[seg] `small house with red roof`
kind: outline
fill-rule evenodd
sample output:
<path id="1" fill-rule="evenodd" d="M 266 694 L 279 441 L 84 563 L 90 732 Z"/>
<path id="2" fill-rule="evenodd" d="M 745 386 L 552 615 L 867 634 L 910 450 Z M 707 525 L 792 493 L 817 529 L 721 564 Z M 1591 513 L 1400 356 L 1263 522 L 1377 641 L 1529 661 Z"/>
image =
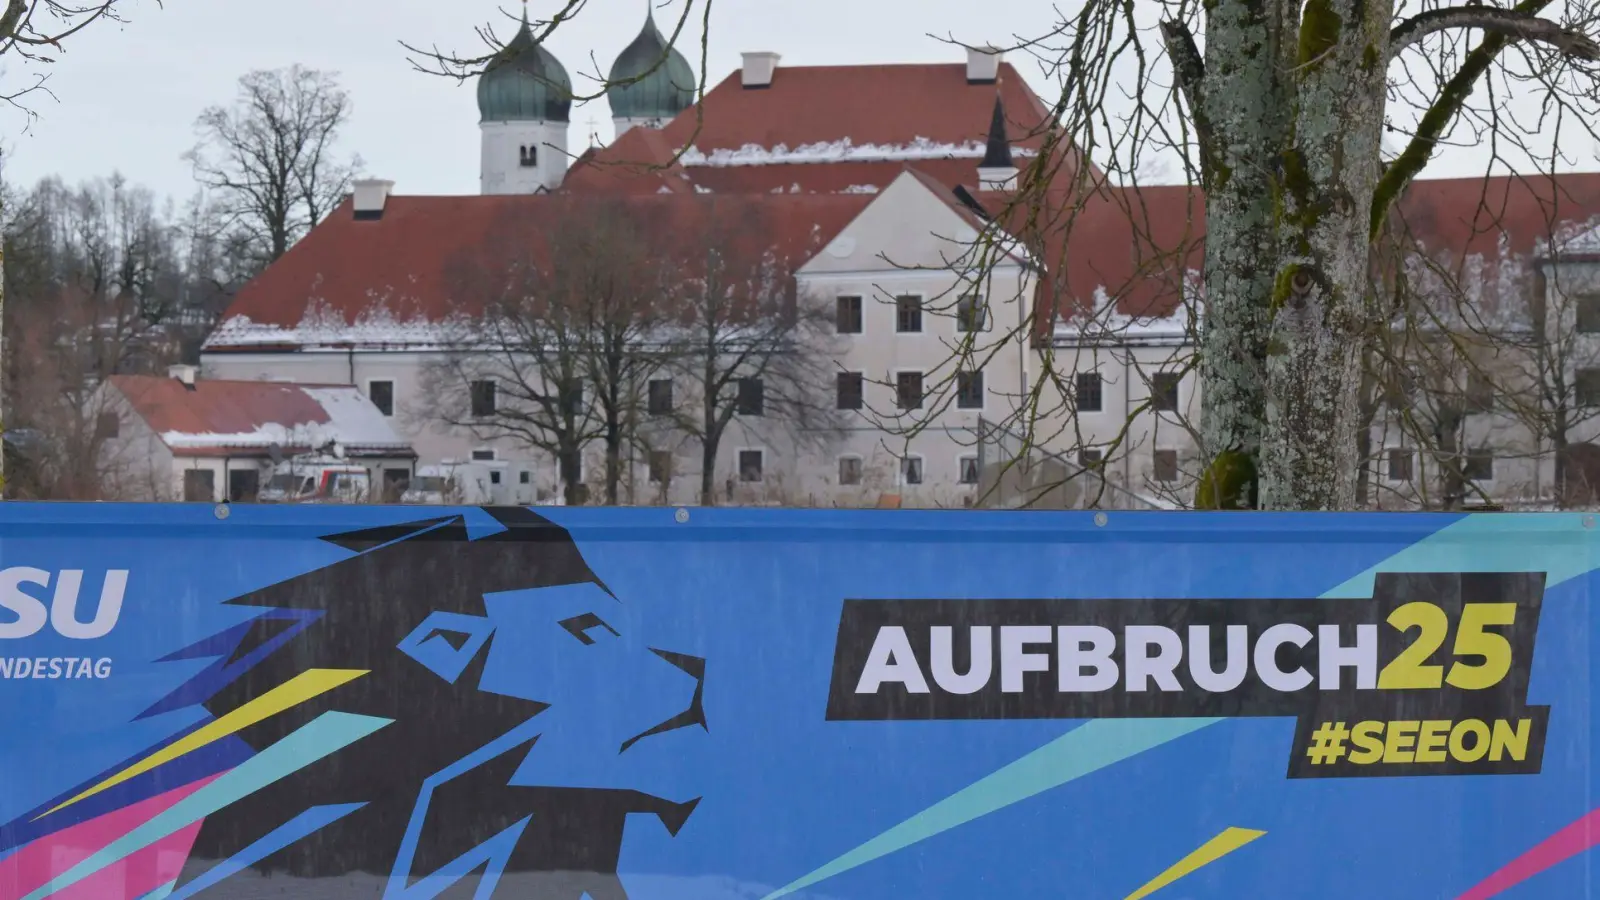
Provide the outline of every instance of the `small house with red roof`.
<path id="1" fill-rule="evenodd" d="M 102 465 L 120 500 L 253 501 L 268 483 L 278 463 L 306 457 L 331 457 L 344 465 L 365 468 L 371 484 L 402 492 L 415 467 L 416 454 L 368 394 L 351 385 L 196 379 L 193 366 L 175 366 L 170 376 L 112 375 L 102 387 L 98 403 L 105 435 Z"/>

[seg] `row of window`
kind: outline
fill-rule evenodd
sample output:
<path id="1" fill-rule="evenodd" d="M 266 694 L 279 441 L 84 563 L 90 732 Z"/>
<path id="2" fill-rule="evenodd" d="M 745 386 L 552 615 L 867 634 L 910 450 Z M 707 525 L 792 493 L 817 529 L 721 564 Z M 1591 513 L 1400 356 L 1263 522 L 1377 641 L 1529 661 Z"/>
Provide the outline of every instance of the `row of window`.
<path id="1" fill-rule="evenodd" d="M 922 295 L 906 294 L 895 297 L 895 333 L 922 333 L 924 329 L 924 315 L 927 301 Z M 843 295 L 836 298 L 836 330 L 838 334 L 855 335 L 864 333 L 864 297 L 860 295 Z M 988 326 L 986 312 L 979 297 L 974 294 L 965 294 L 957 299 L 955 309 L 956 329 L 958 333 L 971 333 L 986 330 Z"/>
<path id="2" fill-rule="evenodd" d="M 1182 378 L 1181 373 L 1157 372 L 1150 377 L 1150 409 L 1159 412 L 1176 412 L 1179 408 L 1179 390 Z M 1104 410 L 1104 380 L 1099 372 L 1081 372 L 1076 374 L 1074 388 L 1075 409 L 1079 412 L 1099 412 Z"/>
<path id="3" fill-rule="evenodd" d="M 1075 377 L 1075 407 L 1078 412 L 1101 412 L 1104 407 L 1104 388 L 1102 376 L 1096 372 L 1080 372 Z M 1181 374 L 1157 372 L 1150 379 L 1150 400 L 1153 411 L 1178 411 Z M 860 410 L 864 408 L 865 372 L 839 372 L 836 377 L 836 408 L 840 410 Z M 736 386 L 736 413 L 743 416 L 762 416 L 765 409 L 764 383 L 760 377 L 738 379 Z M 895 372 L 896 404 L 902 409 L 919 409 L 923 407 L 925 374 L 919 371 Z M 956 406 L 961 409 L 982 409 L 984 405 L 984 379 L 982 371 L 960 372 L 956 377 Z M 671 378 L 649 380 L 646 401 L 648 415 L 669 416 L 675 408 L 674 385 Z M 481 418 L 493 416 L 497 410 L 497 390 L 494 381 L 480 380 L 470 384 L 471 415 Z M 368 381 L 368 397 L 383 415 L 392 417 L 394 409 L 394 382 L 390 380 Z M 1581 370 L 1578 380 L 1580 398 L 1592 396 L 1594 405 L 1600 406 L 1600 370 Z M 575 407 L 582 402 L 581 389 L 573 388 L 564 399 L 565 404 Z"/>
<path id="4" fill-rule="evenodd" d="M 1488 482 L 1494 480 L 1494 468 L 1495 458 L 1491 451 L 1483 449 L 1466 452 L 1461 459 L 1461 475 L 1467 480 L 1477 482 Z M 1415 476 L 1415 451 L 1408 449 L 1392 448 L 1385 451 L 1385 477 L 1391 482 L 1412 482 Z"/>

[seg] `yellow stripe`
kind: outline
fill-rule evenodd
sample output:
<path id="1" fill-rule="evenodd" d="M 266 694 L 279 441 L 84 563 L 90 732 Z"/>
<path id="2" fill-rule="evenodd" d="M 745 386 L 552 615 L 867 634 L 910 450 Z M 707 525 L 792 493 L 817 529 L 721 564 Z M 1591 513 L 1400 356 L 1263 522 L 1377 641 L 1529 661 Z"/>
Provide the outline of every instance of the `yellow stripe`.
<path id="1" fill-rule="evenodd" d="M 1264 835 L 1264 831 L 1230 827 L 1183 858 L 1129 896 L 1124 900 L 1140 900 L 1181 878 Z"/>
<path id="2" fill-rule="evenodd" d="M 215 741 L 228 736 L 319 695 L 367 674 L 369 670 L 311 669 L 298 675 L 289 681 L 198 729 L 156 753 L 87 789 L 39 815 L 36 820 L 117 785 Z"/>

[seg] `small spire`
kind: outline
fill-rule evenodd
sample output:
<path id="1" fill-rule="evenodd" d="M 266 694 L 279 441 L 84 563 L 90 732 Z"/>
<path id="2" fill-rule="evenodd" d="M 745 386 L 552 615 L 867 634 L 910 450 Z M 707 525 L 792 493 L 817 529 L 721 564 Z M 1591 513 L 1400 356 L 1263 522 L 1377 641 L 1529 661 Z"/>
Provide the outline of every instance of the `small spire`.
<path id="1" fill-rule="evenodd" d="M 987 141 L 986 152 L 978 168 L 987 169 L 1009 169 L 1014 167 L 1006 131 L 1005 115 L 1001 98 L 997 89 Z"/>

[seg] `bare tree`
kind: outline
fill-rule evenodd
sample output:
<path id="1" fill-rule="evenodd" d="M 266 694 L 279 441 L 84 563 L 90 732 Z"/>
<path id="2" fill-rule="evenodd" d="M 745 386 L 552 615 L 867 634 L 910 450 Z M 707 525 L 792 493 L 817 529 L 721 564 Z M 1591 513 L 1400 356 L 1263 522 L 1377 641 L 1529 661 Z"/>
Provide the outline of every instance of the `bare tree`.
<path id="1" fill-rule="evenodd" d="M 549 300 L 571 311 L 586 339 L 582 346 L 583 364 L 604 451 L 603 486 L 607 505 L 617 505 L 625 470 L 625 453 L 636 440 L 638 423 L 644 410 L 645 387 L 651 375 L 661 368 L 667 356 L 659 340 L 661 299 L 668 287 L 661 281 L 665 270 L 637 216 L 638 210 L 616 200 L 566 200 L 560 218 L 564 226 L 552 240 L 553 282 L 560 292 Z"/>
<path id="2" fill-rule="evenodd" d="M 22 110 L 32 118 L 38 112 L 22 101 L 27 95 L 46 90 L 47 73 L 37 71 L 37 67 L 54 64 L 63 43 L 97 22 L 123 22 L 121 13 L 133 4 L 128 0 L 7 0 L 0 12 L 0 58 L 19 59 L 35 67 L 27 84 L 0 89 L 0 100 Z"/>
<path id="3" fill-rule="evenodd" d="M 337 151 L 338 138 L 352 111 L 349 96 L 339 85 L 335 74 L 294 65 L 285 69 L 253 71 L 240 78 L 234 106 L 207 108 L 196 121 L 200 143 L 186 155 L 200 184 L 214 193 L 222 215 L 221 227 L 240 230 L 251 241 L 261 268 L 278 258 L 343 199 L 361 162 L 359 157 L 345 158 Z"/>
<path id="4" fill-rule="evenodd" d="M 47 90 L 48 74 L 36 68 L 54 63 L 63 43 L 97 22 L 122 21 L 120 13 L 130 5 L 130 0 L 83 0 L 79 2 L 64 0 L 5 0 L 4 8 L 0 8 L 0 59 L 18 59 L 35 68 L 27 84 L 0 87 L 0 101 L 22 111 L 31 118 L 38 114 L 25 100 L 29 95 Z M 0 245 L 0 285 L 5 282 L 5 249 Z M 4 322 L 6 294 L 0 286 L 0 322 Z M 4 488 L 4 454 L 0 452 L 0 489 Z M 0 399 L 9 396 L 7 386 L 0 382 Z M 4 345 L 0 342 L 0 356 L 4 356 Z M 4 433 L 4 424 L 0 422 L 0 438 Z M 0 216 L 8 212 L 0 206 Z"/>
<path id="5" fill-rule="evenodd" d="M 668 275 L 668 308 L 675 322 L 670 366 L 689 386 L 687 401 L 673 408 L 673 423 L 700 451 L 700 503 L 716 504 L 716 463 L 725 435 L 736 420 L 771 446 L 780 433 L 802 448 L 828 442 L 839 428 L 830 393 L 833 374 L 828 347 L 832 310 L 797 290 L 793 268 L 799 256 L 776 240 L 770 211 L 745 200 L 702 197 L 702 218 L 675 256 L 676 270 Z M 756 477 L 737 460 L 738 479 Z"/>
<path id="6" fill-rule="evenodd" d="M 451 263 L 449 282 L 459 302 L 450 327 L 450 350 L 423 374 L 430 406 L 419 414 L 482 440 L 507 440 L 553 457 L 568 504 L 584 503 L 583 456 L 592 441 L 605 446 L 605 500 L 616 503 L 642 379 L 656 363 L 647 346 L 656 287 L 651 256 L 621 207 L 603 204 L 570 211 L 561 229 L 548 228 L 550 210 L 544 206 L 513 207 L 500 219 L 490 243 Z"/>

